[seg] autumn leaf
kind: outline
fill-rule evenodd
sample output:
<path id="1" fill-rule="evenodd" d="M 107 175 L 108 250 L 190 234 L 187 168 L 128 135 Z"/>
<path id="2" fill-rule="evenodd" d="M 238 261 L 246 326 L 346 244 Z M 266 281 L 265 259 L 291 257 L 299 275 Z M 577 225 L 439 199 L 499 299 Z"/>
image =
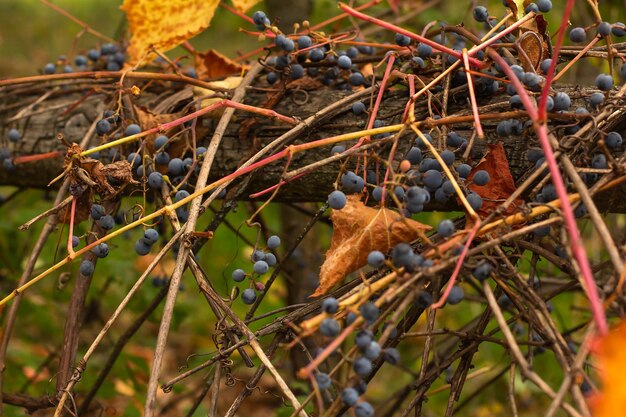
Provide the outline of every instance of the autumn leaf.
<path id="1" fill-rule="evenodd" d="M 594 417 L 601 417 L 626 416 L 626 381 L 624 377 L 623 371 L 626 366 L 626 349 L 623 348 L 626 343 L 626 321 L 622 321 L 620 325 L 606 336 L 601 337 L 594 342 L 593 351 L 594 350 L 601 381 L 601 391 L 592 397 L 590 401 Z"/>
<path id="2" fill-rule="evenodd" d="M 364 205 L 357 196 L 349 196 L 346 206 L 340 210 L 333 210 L 330 217 L 333 223 L 333 235 L 330 248 L 327 252 L 325 261 L 320 270 L 320 285 L 312 295 L 312 297 L 324 294 L 348 274 L 367 264 L 367 256 L 371 251 L 376 250 L 386 253 L 394 246 L 401 242 L 409 242 L 417 239 L 422 233 L 431 229 L 431 227 L 404 217 L 399 213 L 388 209 L 375 209 Z"/>
<path id="3" fill-rule="evenodd" d="M 473 169 L 468 178 L 471 181 L 475 173 L 480 170 L 484 170 L 488 172 L 490 179 L 489 183 L 484 186 L 479 186 L 475 184 L 470 184 L 468 188 L 482 197 L 483 201 L 483 205 L 478 212 L 481 216 L 487 215 L 500 206 L 502 202 L 510 196 L 516 189 L 514 181 L 511 174 L 507 158 L 502 143 L 493 145 L 489 145 L 490 150 L 479 164 Z M 523 200 L 517 198 L 514 203 L 508 207 L 506 214 L 512 214 L 519 205 L 523 204 Z"/>
<path id="4" fill-rule="evenodd" d="M 232 2 L 236 9 L 242 12 L 245 12 L 255 5 L 261 1 L 262 0 L 232 0 Z"/>
<path id="5" fill-rule="evenodd" d="M 241 65 L 213 49 L 209 49 L 206 53 L 197 53 L 195 57 L 195 67 L 199 79 L 220 79 L 229 75 L 240 74 L 242 69 Z"/>
<path id="6" fill-rule="evenodd" d="M 148 54 L 151 47 L 163 52 L 173 48 L 201 32 L 208 27 L 220 0 L 125 0 L 121 8 L 126 14 L 132 36 L 127 51 L 130 64 L 134 64 L 141 60 L 145 62 L 153 58 L 152 54 Z"/>

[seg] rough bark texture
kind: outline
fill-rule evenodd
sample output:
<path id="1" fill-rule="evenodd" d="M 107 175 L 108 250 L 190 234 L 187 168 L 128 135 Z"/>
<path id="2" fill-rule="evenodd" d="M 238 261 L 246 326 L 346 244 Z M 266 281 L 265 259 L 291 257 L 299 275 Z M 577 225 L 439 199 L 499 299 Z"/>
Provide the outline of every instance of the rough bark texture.
<path id="1" fill-rule="evenodd" d="M 50 86 L 16 86 L 0 90 L 0 124 L 5 139 L 8 128 L 17 127 L 23 134 L 21 142 L 6 144 L 14 156 L 30 155 L 66 149 L 57 137 L 60 133 L 67 141 L 76 142 L 81 139 L 93 121 L 101 117 L 103 110 L 115 107 L 117 95 L 107 84 L 90 82 Z M 238 111 L 216 156 L 210 180 L 218 179 L 232 172 L 262 146 L 289 129 L 287 125 Z M 486 144 L 503 140 L 513 178 L 518 182 L 534 167 L 526 158 L 528 147 L 538 146 L 533 134 L 500 138 L 495 135 L 496 120 L 487 120 L 483 123 L 486 133 L 485 141 L 476 139 L 472 149 L 472 162 L 477 162 L 486 152 Z M 336 180 L 341 164 L 336 162 L 320 167 L 315 172 L 284 186 L 275 201 L 325 201 Z M 273 109 L 279 113 L 304 119 L 350 93 L 324 87 L 310 91 L 289 90 L 277 100 Z M 62 157 L 32 162 L 22 163 L 16 172 L 0 169 L 0 185 L 43 188 L 62 171 Z M 164 83 L 158 90 L 142 93 L 133 103 L 161 113 L 179 111 L 192 100 L 190 87 Z M 318 128 L 310 130 L 305 137 L 298 137 L 295 144 L 363 129 L 366 122 L 366 116 L 355 116 L 348 106 L 343 112 Z M 399 123 L 406 101 L 406 91 L 401 89 L 386 94 L 379 115 L 387 124 Z M 277 183 L 285 168 L 283 160 L 255 172 L 246 195 L 264 189 Z M 330 155 L 329 146 L 295 155 L 289 166 L 290 170 L 324 159 Z M 465 93 L 452 90 L 449 97 L 448 115 L 472 115 Z M 481 97 L 482 113 L 492 114 L 510 110 L 508 106 L 508 96 Z M 599 206 L 605 210 L 620 212 L 626 211 L 626 192 L 622 189 L 611 194 L 611 202 L 599 198 Z M 216 120 L 206 117 L 197 123 L 197 145 L 201 146 L 208 141 Z M 251 89 L 245 103 L 262 106 L 272 97 L 270 93 Z M 590 93 L 579 87 L 569 90 L 575 104 L 585 106 L 585 97 Z M 397 155 L 402 156 L 412 144 L 415 136 L 407 133 L 400 142 Z M 423 99 L 416 108 L 416 116 L 419 121 L 428 116 L 429 103 Z M 453 128 L 467 139 L 471 136 L 471 123 L 456 123 Z M 624 121 L 621 117 L 612 122 L 613 130 L 623 130 Z M 580 150 L 573 158 L 575 163 L 589 157 Z M 123 114 L 130 118 L 132 114 L 129 102 L 125 101 Z M 121 149 L 124 154 L 137 149 L 136 143 Z M 441 103 L 436 98 L 430 102 L 430 108 L 440 108 Z M 557 129 L 557 134 L 563 137 L 563 129 Z M 96 137 L 91 145 L 100 144 Z M 380 153 L 386 158 L 387 149 Z"/>

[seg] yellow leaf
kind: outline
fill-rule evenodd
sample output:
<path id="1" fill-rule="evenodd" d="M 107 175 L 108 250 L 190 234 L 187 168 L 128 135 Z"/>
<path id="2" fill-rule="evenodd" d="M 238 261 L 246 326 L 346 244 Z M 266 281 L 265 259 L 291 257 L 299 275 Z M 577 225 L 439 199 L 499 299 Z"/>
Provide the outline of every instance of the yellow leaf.
<path id="1" fill-rule="evenodd" d="M 255 5 L 261 1 L 262 0 L 232 0 L 232 2 L 236 9 L 237 9 L 242 12 L 245 12 Z"/>
<path id="2" fill-rule="evenodd" d="M 146 54 L 152 46 L 158 50 L 163 52 L 173 48 L 199 33 L 208 27 L 220 0 L 125 0 L 121 8 L 126 13 L 132 35 L 127 52 L 130 64 L 134 64 L 140 60 L 146 61 L 152 58 L 152 54 Z"/>
<path id="3" fill-rule="evenodd" d="M 333 235 L 330 248 L 327 252 L 325 261 L 320 270 L 320 285 L 312 296 L 318 296 L 324 294 L 348 274 L 367 264 L 367 256 L 371 251 L 376 250 L 386 253 L 398 243 L 416 240 L 424 232 L 432 227 L 404 217 L 400 213 L 387 209 L 375 209 L 364 205 L 357 196 L 349 196 L 346 206 L 340 210 L 334 210 L 330 216 L 333 223 Z"/>
<path id="4" fill-rule="evenodd" d="M 626 321 L 622 321 L 620 325 L 606 336 L 595 341 L 594 351 L 596 355 L 598 369 L 602 384 L 600 393 L 591 399 L 591 404 L 594 417 L 601 417 L 626 416 L 626 383 L 623 372 L 626 365 L 626 349 L 624 349 L 626 342 Z"/>
<path id="5" fill-rule="evenodd" d="M 241 82 L 243 78 L 238 76 L 236 77 L 228 77 L 224 80 L 212 82 L 214 86 L 232 89 L 236 88 Z M 193 89 L 194 98 L 198 98 L 212 95 L 216 93 L 215 91 L 210 89 L 206 89 L 201 87 L 194 86 Z M 209 98 L 202 100 L 199 107 L 201 108 L 205 108 L 223 99 L 215 96 L 214 98 Z M 216 118 L 220 117 L 223 113 L 223 109 L 217 109 L 207 114 L 209 117 Z"/>

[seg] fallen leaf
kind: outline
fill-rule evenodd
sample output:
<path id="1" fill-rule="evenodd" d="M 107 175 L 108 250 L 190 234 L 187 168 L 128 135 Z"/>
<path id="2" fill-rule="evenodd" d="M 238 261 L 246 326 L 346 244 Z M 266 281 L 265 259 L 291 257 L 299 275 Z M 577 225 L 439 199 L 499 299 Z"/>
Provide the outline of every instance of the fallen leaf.
<path id="1" fill-rule="evenodd" d="M 502 143 L 488 145 L 490 150 L 483 159 L 471 172 L 468 178 L 471 181 L 476 171 L 483 170 L 487 171 L 490 177 L 489 183 L 484 186 L 479 186 L 473 183 L 468 186 L 470 190 L 475 192 L 483 198 L 483 205 L 478 212 L 481 216 L 486 216 L 494 210 L 516 190 L 515 184 L 511 174 L 507 158 Z M 511 214 L 516 211 L 518 206 L 523 204 L 523 200 L 518 198 L 515 202 L 508 207 L 505 214 Z"/>
<path id="2" fill-rule="evenodd" d="M 519 56 L 520 62 L 525 71 L 530 71 L 538 69 L 542 61 L 549 56 L 549 37 L 546 32 L 547 24 L 542 15 L 538 15 L 533 19 L 526 22 L 520 27 L 520 34 L 519 38 L 520 52 Z"/>
<path id="3" fill-rule="evenodd" d="M 245 12 L 255 5 L 261 1 L 262 0 L 232 0 L 232 2 L 236 9 L 242 12 Z"/>
<path id="4" fill-rule="evenodd" d="M 590 399 L 590 403 L 594 417 L 601 417 L 626 416 L 626 381 L 622 372 L 626 366 L 626 349 L 623 348 L 626 343 L 626 321 L 622 321 L 620 325 L 612 331 L 606 336 L 596 339 L 592 347 L 597 361 L 597 365 L 601 382 L 601 390 Z"/>
<path id="5" fill-rule="evenodd" d="M 134 64 L 140 61 L 147 62 L 154 57 L 154 53 L 149 53 L 151 46 L 162 52 L 164 52 L 173 48 L 201 32 L 208 27 L 220 0 L 125 0 L 121 8 L 126 14 L 130 30 L 132 34 L 127 52 L 129 63 Z"/>
<path id="6" fill-rule="evenodd" d="M 197 53 L 195 57 L 195 67 L 199 79 L 220 79 L 226 76 L 241 73 L 242 69 L 242 66 L 224 55 L 212 49 L 204 53 Z"/>
<path id="7" fill-rule="evenodd" d="M 340 210 L 333 210 L 330 217 L 333 223 L 333 235 L 330 247 L 326 254 L 326 258 L 320 270 L 320 285 L 312 295 L 314 297 L 324 294 L 348 274 L 367 264 L 367 256 L 371 251 L 376 250 L 386 253 L 394 246 L 401 242 L 409 242 L 417 239 L 422 233 L 431 229 L 431 227 L 410 219 L 404 218 L 400 213 L 387 209 L 377 209 L 365 206 L 360 200 L 358 196 L 349 196 L 346 206 Z"/>

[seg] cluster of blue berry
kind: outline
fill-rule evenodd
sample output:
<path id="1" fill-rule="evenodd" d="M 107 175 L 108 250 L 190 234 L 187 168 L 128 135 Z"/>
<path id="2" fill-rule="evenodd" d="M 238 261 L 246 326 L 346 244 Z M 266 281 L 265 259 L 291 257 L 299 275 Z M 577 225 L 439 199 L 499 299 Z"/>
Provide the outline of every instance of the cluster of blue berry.
<path id="1" fill-rule="evenodd" d="M 281 243 L 280 237 L 276 235 L 272 235 L 267 239 L 266 246 L 266 251 L 257 248 L 253 250 L 251 257 L 253 273 L 247 273 L 242 269 L 235 269 L 232 273 L 232 279 L 236 282 L 243 282 L 248 276 L 251 280 L 252 286 L 242 291 L 242 301 L 246 304 L 253 304 L 257 297 L 257 291 L 264 291 L 265 288 L 263 283 L 254 279 L 255 275 L 259 277 L 267 273 L 269 269 L 277 264 L 277 258 L 271 251 L 277 249 Z"/>

